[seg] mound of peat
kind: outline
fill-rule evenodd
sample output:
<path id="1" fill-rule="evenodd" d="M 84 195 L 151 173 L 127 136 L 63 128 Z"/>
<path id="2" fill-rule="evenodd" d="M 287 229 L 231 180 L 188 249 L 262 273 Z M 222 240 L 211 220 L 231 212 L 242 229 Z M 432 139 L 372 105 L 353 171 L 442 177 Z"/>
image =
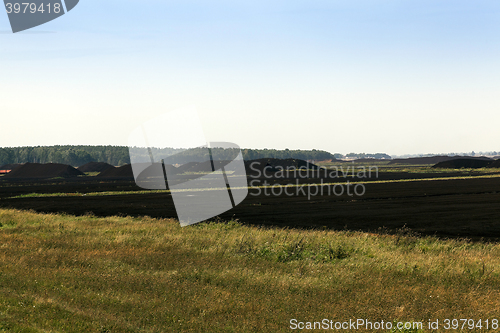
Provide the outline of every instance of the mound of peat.
<path id="1" fill-rule="evenodd" d="M 449 168 L 453 169 L 470 168 L 479 168 L 488 167 L 492 162 L 491 160 L 487 160 L 467 158 L 463 158 L 459 159 L 455 159 L 441 162 L 434 165 L 433 168 Z"/>
<path id="2" fill-rule="evenodd" d="M 487 167 L 492 168 L 500 168 L 500 160 L 495 160 L 491 162 L 490 162 Z"/>
<path id="3" fill-rule="evenodd" d="M 112 167 L 100 173 L 97 177 L 116 178 L 133 178 L 133 172 L 130 164 L 127 164 L 120 167 Z"/>
<path id="4" fill-rule="evenodd" d="M 213 171 L 212 166 L 212 161 L 207 161 L 203 162 L 190 162 L 180 166 L 176 168 L 170 165 L 165 165 L 167 173 L 169 169 L 173 169 L 169 172 L 173 172 L 178 174 L 191 173 L 210 173 Z M 229 163 L 233 162 L 229 160 L 221 160 L 219 161 L 213 161 L 213 167 L 217 170 L 224 168 L 228 171 L 234 170 L 234 167 Z"/>
<path id="5" fill-rule="evenodd" d="M 212 172 L 212 162 L 210 161 L 207 161 L 203 162 L 190 162 L 183 165 L 177 168 L 178 171 L 183 173 L 188 172 Z"/>
<path id="6" fill-rule="evenodd" d="M 199 163 L 197 162 L 190 162 L 183 164 L 176 168 L 177 172 L 180 173 L 189 172 L 190 169 L 193 168 L 197 167 Z"/>
<path id="7" fill-rule="evenodd" d="M 50 163 L 46 164 L 32 163 L 27 163 L 18 167 L 3 177 L 8 178 L 47 178 L 63 177 L 65 178 L 70 177 L 74 177 L 85 174 L 69 165 L 61 164 Z"/>
<path id="8" fill-rule="evenodd" d="M 316 165 L 303 160 L 297 159 L 282 159 L 266 158 L 261 159 L 251 160 L 244 161 L 247 173 L 251 174 L 256 173 L 262 172 L 267 167 L 266 172 L 272 173 L 283 169 L 285 170 L 290 169 L 304 169 L 315 170 L 321 168 Z"/>
<path id="9" fill-rule="evenodd" d="M 84 172 L 102 172 L 108 169 L 113 168 L 113 166 L 107 163 L 101 162 L 90 162 L 77 168 L 79 171 Z"/>
<path id="10" fill-rule="evenodd" d="M 0 166 L 0 170 L 5 170 L 5 171 L 9 170 L 12 171 L 19 167 L 23 165 L 24 164 L 5 164 L 7 165 Z"/>
<path id="11" fill-rule="evenodd" d="M 143 165 L 138 165 L 138 170 L 142 170 L 138 178 L 139 179 L 155 178 L 160 177 L 163 179 L 164 175 L 162 174 L 165 172 L 170 175 L 177 174 L 179 169 L 170 164 L 165 164 L 163 165 L 159 163 L 149 164 L 151 163 L 146 163 Z"/>
<path id="12" fill-rule="evenodd" d="M 427 164 L 436 164 L 442 162 L 453 160 L 461 159 L 480 160 L 487 161 L 491 161 L 491 159 L 486 157 L 452 156 L 433 156 L 429 157 L 408 158 L 404 159 L 394 159 L 387 164 L 408 164 L 412 165 Z"/>
<path id="13" fill-rule="evenodd" d="M 164 164 L 165 172 L 168 174 L 175 174 L 179 173 L 179 169 L 174 166 L 170 164 Z"/>

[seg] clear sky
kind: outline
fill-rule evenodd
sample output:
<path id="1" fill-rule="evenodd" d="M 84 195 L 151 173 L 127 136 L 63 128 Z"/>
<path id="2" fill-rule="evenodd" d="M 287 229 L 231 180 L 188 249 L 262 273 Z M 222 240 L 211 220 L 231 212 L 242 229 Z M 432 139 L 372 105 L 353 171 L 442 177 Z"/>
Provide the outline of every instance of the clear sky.
<path id="1" fill-rule="evenodd" d="M 252 1 L 80 0 L 79 5 L 61 18 L 22 33 L 12 34 L 6 13 L 0 16 L 0 146 L 73 144 L 108 145 L 126 145 L 129 132 L 140 123 L 168 111 L 195 105 L 202 117 L 206 138 L 211 141 L 230 141 L 247 148 L 323 149 L 332 152 L 385 152 L 390 154 L 455 152 L 500 150 L 500 1 L 425 0 L 309 1 Z"/>

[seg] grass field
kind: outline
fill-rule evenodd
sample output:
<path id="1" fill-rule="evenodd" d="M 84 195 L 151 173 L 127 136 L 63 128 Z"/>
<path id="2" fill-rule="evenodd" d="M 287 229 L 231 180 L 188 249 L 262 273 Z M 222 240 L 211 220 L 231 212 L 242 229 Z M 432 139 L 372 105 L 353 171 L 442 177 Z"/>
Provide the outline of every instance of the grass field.
<path id="1" fill-rule="evenodd" d="M 397 322 L 422 321 L 426 332 L 428 319 L 439 319 L 442 331 L 444 319 L 463 318 L 486 321 L 500 318 L 500 245 L 459 240 L 441 240 L 431 237 L 419 237 L 405 228 L 395 235 L 361 233 L 352 231 L 300 230 L 243 226 L 236 221 L 207 223 L 181 228 L 175 220 L 145 218 L 54 215 L 7 209 L 1 209 L 0 217 L 0 331 L 11 332 L 290 332 L 290 319 L 307 322 L 324 320 L 343 321 L 362 319 Z"/>

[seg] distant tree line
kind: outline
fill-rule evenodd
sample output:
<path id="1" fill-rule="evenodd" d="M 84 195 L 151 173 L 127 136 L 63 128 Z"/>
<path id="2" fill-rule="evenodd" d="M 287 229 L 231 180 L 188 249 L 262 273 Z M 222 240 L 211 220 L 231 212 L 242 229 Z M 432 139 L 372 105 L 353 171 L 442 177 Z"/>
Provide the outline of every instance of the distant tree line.
<path id="1" fill-rule="evenodd" d="M 283 150 L 269 149 L 242 149 L 242 155 L 245 160 L 250 160 L 262 158 L 270 158 L 287 159 L 291 158 L 295 159 L 310 160 L 320 161 L 327 160 L 334 160 L 342 156 L 341 154 L 333 154 L 326 151 L 313 149 L 314 150 L 291 150 L 287 149 Z"/>
<path id="2" fill-rule="evenodd" d="M 210 157 L 208 150 L 201 148 L 196 148 L 187 150 L 167 148 L 163 149 L 153 148 L 149 150 L 142 148 L 135 148 L 131 150 L 134 161 L 146 162 L 151 160 L 150 153 L 156 161 L 158 156 L 169 156 L 163 159 L 168 164 L 181 164 L 195 161 L 200 162 L 207 161 Z M 241 149 L 242 155 L 244 160 L 251 160 L 265 158 L 290 159 L 288 158 L 307 160 L 313 160 L 317 161 L 324 160 L 335 160 L 335 155 L 325 151 L 314 150 L 291 150 L 287 149 L 283 150 L 269 149 Z M 222 148 L 215 147 L 211 149 L 211 153 L 214 160 L 232 160 L 236 158 L 239 153 L 240 149 Z"/>
<path id="3" fill-rule="evenodd" d="M 385 153 L 350 153 L 346 155 L 346 157 L 352 159 L 352 158 L 357 159 L 367 158 L 382 159 L 389 159 L 393 158 L 389 155 Z"/>
<path id="4" fill-rule="evenodd" d="M 80 146 L 67 145 L 63 146 L 46 146 L 28 147 L 0 148 L 0 165 L 15 163 L 55 163 L 68 164 L 77 167 L 90 162 L 103 162 L 118 166 L 130 163 L 129 148 L 125 146 Z M 241 149 L 244 160 L 250 160 L 262 158 L 271 158 L 286 159 L 290 158 L 297 159 L 318 161 L 339 159 L 344 157 L 367 158 L 391 158 L 389 155 L 381 153 L 375 154 L 356 154 L 352 153 L 345 156 L 338 153 L 333 154 L 322 150 L 291 150 L 287 149 L 283 150 L 271 149 Z M 182 152 L 178 150 L 170 148 L 160 149 L 153 148 L 151 153 L 170 155 L 181 152 L 179 157 L 175 160 L 181 163 L 198 159 L 203 160 L 207 158 L 205 149 L 193 149 Z M 213 148 L 211 153 L 219 159 L 224 159 L 231 160 L 236 156 L 237 152 L 232 149 Z M 139 150 L 143 155 L 145 150 Z M 147 160 L 148 156 L 141 156 Z"/>
<path id="5" fill-rule="evenodd" d="M 71 146 L 49 146 L 27 147 L 0 148 L 0 165 L 15 163 L 55 163 L 68 164 L 77 167 L 93 161 L 100 162 L 105 162 L 114 165 L 121 165 L 130 163 L 128 148 L 120 146 Z"/>

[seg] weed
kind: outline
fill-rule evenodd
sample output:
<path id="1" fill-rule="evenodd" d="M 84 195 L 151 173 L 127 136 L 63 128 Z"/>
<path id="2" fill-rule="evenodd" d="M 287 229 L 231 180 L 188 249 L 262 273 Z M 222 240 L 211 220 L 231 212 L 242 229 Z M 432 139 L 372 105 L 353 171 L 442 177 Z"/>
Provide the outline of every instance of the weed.
<path id="1" fill-rule="evenodd" d="M 326 315 L 343 320 L 347 318 L 359 318 L 392 320 L 406 316 L 413 318 L 494 318 L 500 305 L 500 247 L 494 243 L 473 243 L 466 240 L 441 240 L 431 237 L 422 237 L 405 227 L 395 234 L 370 234 L 359 232 L 320 230 L 300 230 L 246 226 L 234 220 L 227 222 L 217 220 L 181 229 L 177 221 L 148 218 L 79 216 L 47 214 L 13 210 L 0 209 L 0 314 L 0 331 L 25 332 L 51 331 L 62 332 L 290 332 L 288 322 L 293 318 L 322 318 Z M 395 330 L 391 332 L 418 332 L 418 330 Z"/>

